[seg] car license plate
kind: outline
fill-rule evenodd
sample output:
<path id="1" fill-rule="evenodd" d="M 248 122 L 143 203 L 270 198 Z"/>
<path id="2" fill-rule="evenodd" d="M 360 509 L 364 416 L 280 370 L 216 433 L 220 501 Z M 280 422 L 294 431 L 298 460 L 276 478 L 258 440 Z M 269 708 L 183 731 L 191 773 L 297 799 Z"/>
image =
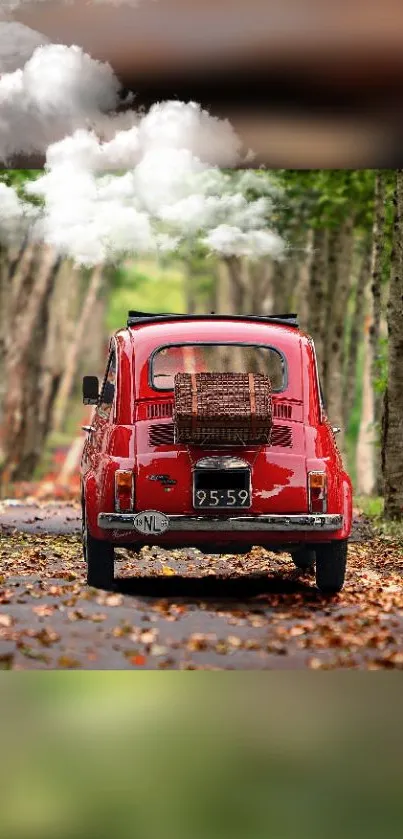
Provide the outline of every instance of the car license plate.
<path id="1" fill-rule="evenodd" d="M 244 487 L 243 489 L 221 489 L 217 490 L 211 489 L 195 489 L 194 496 L 194 506 L 197 508 L 247 508 L 251 506 L 250 491 Z"/>

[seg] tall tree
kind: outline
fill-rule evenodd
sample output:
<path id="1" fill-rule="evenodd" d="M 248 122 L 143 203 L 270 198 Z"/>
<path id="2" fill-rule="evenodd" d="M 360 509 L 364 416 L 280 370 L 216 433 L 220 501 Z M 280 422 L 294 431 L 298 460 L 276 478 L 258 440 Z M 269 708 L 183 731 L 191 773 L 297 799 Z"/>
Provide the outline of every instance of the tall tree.
<path id="1" fill-rule="evenodd" d="M 357 387 L 357 370 L 359 345 L 363 335 L 364 319 L 367 313 L 367 292 L 371 274 L 371 239 L 367 233 L 361 245 L 362 249 L 359 263 L 356 281 L 353 290 L 351 325 L 349 337 L 345 372 L 344 395 L 344 427 L 347 428 L 356 397 Z"/>
<path id="2" fill-rule="evenodd" d="M 92 270 L 81 311 L 74 334 L 68 348 L 63 372 L 55 401 L 52 424 L 53 430 L 60 431 L 64 422 L 68 401 L 74 385 L 84 335 L 89 326 L 94 308 L 100 293 L 104 277 L 104 267 L 101 263 Z"/>
<path id="3" fill-rule="evenodd" d="M 385 173 L 379 169 L 376 173 L 374 197 L 374 212 L 372 238 L 371 279 L 372 305 L 372 316 L 370 330 L 372 376 L 376 378 L 376 365 L 378 350 L 381 315 L 382 308 L 381 303 L 382 277 L 382 263 L 384 236 L 385 216 Z"/>
<path id="4" fill-rule="evenodd" d="M 46 344 L 49 313 L 49 302 L 60 262 L 53 249 L 27 243 L 22 250 L 17 261 L 9 267 L 2 296 L 5 307 L 5 350 L 4 367 L 5 387 L 2 417 L 2 460 L 0 466 L 0 483 L 4 486 L 11 480 L 23 480 L 30 477 L 38 459 L 42 443 L 41 434 L 38 430 L 39 394 L 38 382 Z"/>
<path id="5" fill-rule="evenodd" d="M 390 288 L 387 314 L 388 332 L 388 377 L 385 397 L 382 440 L 382 463 L 384 480 L 385 514 L 386 519 L 401 519 L 403 514 L 403 169 L 396 170 L 393 203 L 394 212 Z"/>
<path id="6" fill-rule="evenodd" d="M 344 440 L 343 380 L 344 341 L 346 318 L 346 310 L 350 289 L 354 240 L 354 219 L 349 216 L 339 228 L 331 231 L 329 246 L 329 282 L 327 306 L 325 360 L 325 375 L 324 384 L 328 413 L 331 421 L 342 429 L 339 445 L 343 450 Z"/>
<path id="7" fill-rule="evenodd" d="M 313 238 L 312 245 L 313 251 L 310 272 L 307 297 L 308 311 L 308 321 L 307 328 L 314 339 L 321 380 L 324 376 L 324 360 L 326 320 L 326 309 L 328 269 L 328 230 L 317 226 L 313 231 Z"/>
<path id="8" fill-rule="evenodd" d="M 376 481 L 375 460 L 374 454 L 376 441 L 376 433 L 374 425 L 374 394 L 372 378 L 370 329 L 371 321 L 368 286 L 365 291 L 364 308 L 365 314 L 363 336 L 364 363 L 362 373 L 362 397 L 360 423 L 356 451 L 356 475 L 357 493 L 364 495 L 373 495 Z"/>

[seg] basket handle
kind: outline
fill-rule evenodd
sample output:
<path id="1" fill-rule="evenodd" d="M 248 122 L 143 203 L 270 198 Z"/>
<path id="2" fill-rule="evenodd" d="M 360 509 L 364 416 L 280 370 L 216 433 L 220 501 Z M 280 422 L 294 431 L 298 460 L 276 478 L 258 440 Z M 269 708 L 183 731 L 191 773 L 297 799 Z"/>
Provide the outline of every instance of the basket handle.
<path id="1" fill-rule="evenodd" d="M 256 406 L 255 383 L 255 379 L 253 373 L 248 373 L 249 387 L 250 402 L 251 416 L 251 426 L 253 431 L 255 425 L 254 421 L 256 414 Z"/>
<path id="2" fill-rule="evenodd" d="M 254 417 L 256 413 L 256 407 L 255 386 L 254 373 L 248 373 L 249 385 L 250 401 L 251 413 Z"/>
<path id="3" fill-rule="evenodd" d="M 191 427 L 193 431 L 196 427 L 197 409 L 197 387 L 196 374 L 192 373 L 191 376 L 192 403 L 192 414 Z"/>

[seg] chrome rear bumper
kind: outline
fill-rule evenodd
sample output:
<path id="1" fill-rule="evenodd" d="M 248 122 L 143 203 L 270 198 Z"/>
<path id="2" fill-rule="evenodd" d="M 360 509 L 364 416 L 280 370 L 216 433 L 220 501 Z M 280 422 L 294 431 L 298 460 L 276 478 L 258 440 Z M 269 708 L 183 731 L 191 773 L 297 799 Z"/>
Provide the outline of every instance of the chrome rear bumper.
<path id="1" fill-rule="evenodd" d="M 222 517 L 218 518 L 201 516 L 168 515 L 169 525 L 165 533 L 187 532 L 226 532 L 230 531 L 251 532 L 276 532 L 280 531 L 291 533 L 299 531 L 310 532 L 339 531 L 344 525 L 344 516 L 339 514 L 310 514 L 288 515 L 274 514 L 272 515 Z M 137 514 L 123 513 L 99 513 L 98 518 L 98 525 L 100 529 L 109 530 L 137 531 L 133 521 Z"/>

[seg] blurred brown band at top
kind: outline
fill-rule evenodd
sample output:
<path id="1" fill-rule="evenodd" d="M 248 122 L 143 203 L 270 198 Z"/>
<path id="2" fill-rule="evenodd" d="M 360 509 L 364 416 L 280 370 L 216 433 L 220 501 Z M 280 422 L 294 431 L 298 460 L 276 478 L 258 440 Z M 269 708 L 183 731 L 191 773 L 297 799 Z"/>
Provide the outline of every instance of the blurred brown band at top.
<path id="1" fill-rule="evenodd" d="M 341 0 L 325 7 L 319 0 L 286 0 L 276 4 L 268 0 L 138 0 L 137 8 L 120 0 L 120 4 L 85 0 L 26 2 L 12 16 L 58 43 L 78 44 L 94 58 L 109 62 L 126 89 L 136 93 L 135 106 L 149 107 L 152 102 L 173 98 L 198 101 L 216 115 L 230 119 L 246 147 L 257 153 L 252 165 L 291 168 L 393 167 L 403 162 L 403 5 L 397 0 L 385 0 L 382 4 L 359 0 Z"/>
<path id="2" fill-rule="evenodd" d="M 399 166 L 399 151 L 391 140 L 390 133 L 385 127 L 367 122 L 338 119 L 303 118 L 295 119 L 292 114 L 279 116 L 275 114 L 267 117 L 258 112 L 254 114 L 238 112 L 222 113 L 228 117 L 241 140 L 245 152 L 252 151 L 254 156 L 250 157 L 247 163 L 242 163 L 241 168 L 258 168 L 263 166 L 269 168 L 311 169 L 318 168 L 340 169 L 345 168 L 394 168 Z M 45 161 L 44 155 L 38 154 L 31 156 L 16 156 L 6 165 L 0 168 L 43 168 Z M 221 165 L 218 159 L 216 165 Z"/>
<path id="3" fill-rule="evenodd" d="M 315 59 L 339 59 L 337 71 L 343 73 L 343 60 L 359 58 L 364 69 L 373 78 L 381 69 L 381 64 L 393 54 L 402 67 L 403 9 L 400 0 L 385 0 L 381 3 L 368 0 L 342 0 L 325 5 L 322 0 L 283 0 L 279 3 L 272 0 L 142 0 L 73 0 L 69 4 L 62 0 L 25 0 L 12 17 L 45 34 L 54 41 L 79 44 L 94 57 L 110 61 L 120 74 L 132 76 L 136 73 L 192 72 L 192 68 L 233 66 L 240 62 L 259 65 L 262 61 L 284 67 L 295 62 L 299 64 Z"/>

